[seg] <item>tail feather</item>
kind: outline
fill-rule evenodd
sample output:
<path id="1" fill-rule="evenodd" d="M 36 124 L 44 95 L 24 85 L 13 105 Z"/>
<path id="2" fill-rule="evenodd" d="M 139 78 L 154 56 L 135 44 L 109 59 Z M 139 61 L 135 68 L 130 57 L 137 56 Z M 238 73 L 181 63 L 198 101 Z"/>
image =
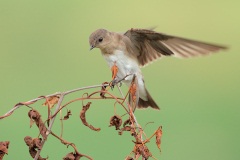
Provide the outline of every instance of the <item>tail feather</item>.
<path id="1" fill-rule="evenodd" d="M 140 98 L 142 97 L 139 97 L 138 105 L 137 108 L 142 109 L 149 107 L 149 106 L 154 109 L 159 110 L 160 110 L 160 109 L 149 93 L 146 89 L 147 97 L 148 100 L 146 101 Z"/>

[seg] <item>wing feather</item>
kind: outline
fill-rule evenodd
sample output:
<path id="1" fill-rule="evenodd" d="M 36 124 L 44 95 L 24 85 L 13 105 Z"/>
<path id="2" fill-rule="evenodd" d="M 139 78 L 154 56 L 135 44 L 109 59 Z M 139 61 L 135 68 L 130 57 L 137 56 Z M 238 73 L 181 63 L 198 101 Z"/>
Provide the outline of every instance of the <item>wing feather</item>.
<path id="1" fill-rule="evenodd" d="M 130 41 L 134 47 L 136 53 L 133 53 L 137 58 L 140 65 L 142 66 L 146 65 L 155 60 L 158 59 L 163 56 L 173 56 L 177 57 L 186 58 L 209 54 L 226 48 L 225 46 L 217 45 L 184 38 L 168 35 L 156 32 L 151 30 L 141 29 L 129 29 L 124 35 L 130 39 Z"/>

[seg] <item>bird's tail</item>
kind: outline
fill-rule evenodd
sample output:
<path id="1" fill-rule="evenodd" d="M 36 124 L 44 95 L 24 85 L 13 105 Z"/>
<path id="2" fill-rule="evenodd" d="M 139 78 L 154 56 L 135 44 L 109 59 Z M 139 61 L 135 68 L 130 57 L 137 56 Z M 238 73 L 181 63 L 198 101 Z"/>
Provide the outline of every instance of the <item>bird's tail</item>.
<path id="1" fill-rule="evenodd" d="M 147 97 L 148 100 L 146 101 L 140 98 L 142 97 L 139 97 L 138 105 L 137 108 L 142 109 L 149 107 L 149 106 L 154 109 L 159 110 L 160 110 L 160 109 L 149 93 L 146 89 Z"/>

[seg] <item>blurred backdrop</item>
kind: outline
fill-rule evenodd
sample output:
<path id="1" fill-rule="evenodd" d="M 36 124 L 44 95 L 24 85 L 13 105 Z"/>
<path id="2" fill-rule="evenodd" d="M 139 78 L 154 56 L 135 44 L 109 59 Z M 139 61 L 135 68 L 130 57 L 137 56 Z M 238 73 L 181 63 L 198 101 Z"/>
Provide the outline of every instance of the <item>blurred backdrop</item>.
<path id="1" fill-rule="evenodd" d="M 240 1 L 207 0 L 195 1 L 188 0 L 176 1 L 158 0 L 146 1 L 142 0 L 134 1 L 120 1 L 54 0 L 50 1 L 46 0 L 37 1 L 27 0 L 0 0 L 0 115 L 4 114 L 18 102 L 32 99 L 39 96 L 89 85 L 100 84 L 105 81 L 109 81 L 111 77 L 111 72 L 98 50 L 89 51 L 88 36 L 95 30 L 99 28 L 105 28 L 111 31 L 124 32 L 131 28 L 145 28 L 157 26 L 156 31 L 188 38 L 230 46 L 229 50 L 206 57 L 187 59 L 164 58 L 142 69 L 148 89 L 161 108 L 160 112 L 149 109 L 136 111 L 136 115 L 140 124 L 144 125 L 149 122 L 155 122 L 146 127 L 145 132 L 150 136 L 159 125 L 163 125 L 162 150 L 161 154 L 157 149 L 154 139 L 147 145 L 156 159 L 167 160 L 227 160 L 236 160 L 240 158 L 239 146 L 240 140 L 239 136 L 240 92 L 240 30 L 240 13 L 239 9 Z M 72 117 L 64 123 L 64 131 L 63 136 L 67 140 L 75 143 L 80 152 L 91 156 L 95 159 L 122 159 L 129 154 L 134 145 L 131 141 L 133 137 L 126 133 L 121 136 L 112 128 L 108 128 L 109 118 L 114 114 L 113 101 L 94 101 L 91 108 L 87 114 L 88 121 L 95 126 L 101 128 L 101 132 L 95 132 L 83 126 L 79 118 L 79 114 L 81 107 L 81 101 L 67 107 L 72 110 Z M 35 125 L 30 129 L 27 113 L 29 109 L 24 107 L 17 111 L 10 117 L 0 121 L 0 141 L 10 140 L 9 155 L 5 156 L 5 160 L 20 159 L 31 159 L 23 139 L 27 135 L 34 137 L 38 136 L 38 130 Z M 73 150 L 64 146 L 54 138 L 49 137 L 41 154 L 44 158 L 49 155 L 49 159 L 60 159 Z M 33 105 L 43 113 L 47 110 L 41 106 L 43 101 Z M 60 123 L 56 121 L 53 131 L 60 134 Z M 82 92 L 66 97 L 70 99 L 82 96 Z M 121 87 L 126 91 L 126 86 Z"/>

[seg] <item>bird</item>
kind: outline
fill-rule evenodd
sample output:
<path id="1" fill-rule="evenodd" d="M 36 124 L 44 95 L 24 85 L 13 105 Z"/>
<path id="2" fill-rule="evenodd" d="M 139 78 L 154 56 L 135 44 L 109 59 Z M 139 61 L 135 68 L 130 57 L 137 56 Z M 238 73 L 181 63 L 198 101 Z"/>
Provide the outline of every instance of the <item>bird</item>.
<path id="1" fill-rule="evenodd" d="M 134 75 L 138 85 L 138 92 L 139 100 L 138 98 L 137 108 L 142 109 L 150 107 L 159 111 L 159 107 L 150 94 L 146 88 L 143 75 L 142 76 L 141 68 L 163 57 L 168 56 L 183 58 L 195 57 L 197 56 L 208 55 L 217 51 L 227 49 L 227 47 L 225 46 L 208 43 L 203 42 L 166 34 L 154 31 L 153 29 L 139 29 L 131 28 L 124 33 L 114 32 L 109 31 L 105 29 L 98 29 L 91 33 L 89 37 L 90 50 L 95 48 L 99 48 L 103 57 L 106 61 L 109 67 L 112 68 L 114 64 L 118 67 L 118 71 L 116 79 L 124 79 L 123 82 L 128 86 L 130 86 Z"/>

